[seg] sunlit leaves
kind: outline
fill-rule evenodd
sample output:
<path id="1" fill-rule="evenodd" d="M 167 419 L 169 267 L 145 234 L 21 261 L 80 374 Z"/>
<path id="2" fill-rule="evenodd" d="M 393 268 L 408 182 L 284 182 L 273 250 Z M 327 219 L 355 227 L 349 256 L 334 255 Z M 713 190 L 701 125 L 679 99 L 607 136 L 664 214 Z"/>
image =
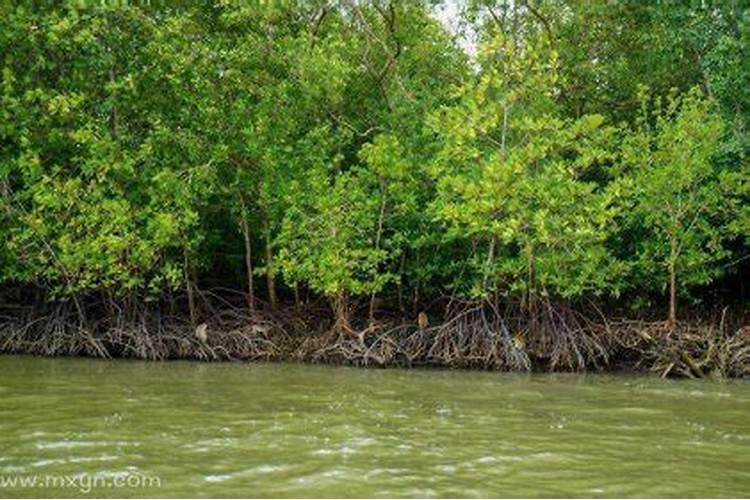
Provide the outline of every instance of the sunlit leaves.
<path id="1" fill-rule="evenodd" d="M 433 206 L 436 217 L 446 223 L 453 237 L 472 241 L 476 248 L 472 258 L 476 281 L 465 284 L 476 294 L 534 291 L 568 297 L 614 288 L 614 266 L 608 260 L 605 245 L 612 216 L 609 195 L 593 183 L 580 180 L 589 167 L 610 157 L 608 141 L 613 132 L 603 125 L 600 116 L 587 116 L 577 120 L 566 120 L 555 114 L 549 99 L 554 92 L 556 55 L 542 44 L 536 51 L 528 47 L 524 53 L 517 53 L 501 37 L 481 48 L 480 59 L 484 64 L 476 81 L 465 88 L 460 105 L 442 112 L 434 118 L 435 125 L 442 134 L 445 146 L 438 156 L 435 172 L 438 177 L 439 194 Z"/>
<path id="2" fill-rule="evenodd" d="M 729 254 L 723 243 L 733 234 L 727 225 L 736 219 L 732 199 L 743 185 L 736 173 L 725 178 L 714 162 L 721 149 L 725 126 L 712 101 L 695 89 L 682 97 L 672 96 L 654 111 L 644 104 L 647 111 L 639 127 L 626 136 L 621 147 L 622 161 L 625 167 L 623 175 L 614 182 L 622 187 L 624 205 L 620 207 L 621 230 L 641 235 L 634 245 L 637 277 L 635 287 L 650 283 L 657 288 L 666 287 L 669 267 L 674 266 L 680 284 L 687 286 L 710 282 L 722 270 L 718 263 Z"/>

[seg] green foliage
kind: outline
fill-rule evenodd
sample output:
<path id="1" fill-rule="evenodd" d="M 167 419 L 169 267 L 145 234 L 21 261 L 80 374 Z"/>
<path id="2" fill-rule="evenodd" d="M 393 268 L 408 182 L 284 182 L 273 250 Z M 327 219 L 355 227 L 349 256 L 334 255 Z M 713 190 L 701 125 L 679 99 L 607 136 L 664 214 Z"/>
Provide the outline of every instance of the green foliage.
<path id="1" fill-rule="evenodd" d="M 13 259 L 4 276 L 47 286 L 53 294 L 70 295 L 99 290 L 116 295 L 151 290 L 154 294 L 177 283 L 180 269 L 170 257 L 187 238 L 196 217 L 195 210 L 181 201 L 165 201 L 177 193 L 172 185 L 162 182 L 163 165 L 150 166 L 148 140 L 144 140 L 139 121 L 130 121 L 131 105 L 136 99 L 137 80 L 133 73 L 142 62 L 143 48 L 132 38 L 149 38 L 152 22 L 137 9 L 113 8 L 72 9 L 29 14 L 20 6 L 2 21 L 11 34 L 3 43 L 15 50 L 5 51 L 3 100 L 7 103 L 3 139 L 7 146 L 3 154 L 6 214 L 10 219 L 7 229 L 7 244 Z"/>
<path id="2" fill-rule="evenodd" d="M 298 197 L 299 202 L 289 209 L 279 239 L 281 250 L 279 258 L 286 280 L 292 283 L 300 281 L 308 283 L 313 290 L 326 296 L 359 295 L 379 292 L 388 283 L 398 278 L 386 267 L 400 253 L 407 242 L 395 227 L 398 218 L 416 210 L 412 192 L 414 187 L 409 178 L 411 168 L 397 139 L 389 136 L 378 136 L 374 142 L 363 147 L 360 153 L 362 163 L 354 167 L 348 172 L 339 174 L 328 180 L 324 171 L 308 187 L 306 195 Z"/>
<path id="3" fill-rule="evenodd" d="M 609 264 L 605 245 L 612 216 L 610 195 L 595 184 L 580 180 L 592 166 L 609 158 L 607 146 L 613 131 L 603 126 L 601 116 L 587 116 L 573 121 L 556 116 L 552 99 L 557 81 L 555 70 L 557 55 L 543 44 L 517 53 L 499 36 L 479 50 L 485 65 L 475 81 L 462 90 L 463 98 L 456 106 L 435 117 L 434 123 L 442 132 L 446 146 L 439 156 L 435 171 L 438 181 L 438 196 L 433 206 L 436 216 L 448 224 L 452 236 L 469 240 L 478 248 L 473 254 L 474 279 L 467 284 L 473 295 L 526 292 L 566 297 L 579 297 L 586 293 L 597 293 L 614 286 L 615 266 Z"/>
<path id="4" fill-rule="evenodd" d="M 574 302 L 590 296 L 639 298 L 663 289 L 675 274 L 681 294 L 715 282 L 721 274 L 737 275 L 750 250 L 750 184 L 748 173 L 748 14 L 736 1 L 714 6 L 567 0 L 529 2 L 471 1 L 462 19 L 463 37 L 449 31 L 436 17 L 434 2 L 410 1 L 235 3 L 221 0 L 158 5 L 64 2 L 58 5 L 26 1 L 0 4 L 0 281 L 41 287 L 52 297 L 160 298 L 167 291 L 214 285 L 253 291 L 253 275 L 264 272 L 269 299 L 278 285 L 282 297 L 302 288 L 336 302 L 376 296 L 405 311 L 408 302 L 416 312 L 448 294 L 465 298 L 545 295 Z M 649 100 L 637 91 L 643 84 L 652 89 Z"/>
<path id="5" fill-rule="evenodd" d="M 680 287 L 708 283 L 723 271 L 719 264 L 729 253 L 724 243 L 733 235 L 729 226 L 736 218 L 736 206 L 731 202 L 740 187 L 738 176 L 716 168 L 714 161 L 721 151 L 724 123 L 714 104 L 696 88 L 683 96 L 670 96 L 664 104 L 657 98 L 652 109 L 646 96 L 642 93 L 643 115 L 634 129 L 625 136 L 621 146 L 623 172 L 616 182 L 624 194 L 624 205 L 619 208 L 621 232 L 639 236 L 633 246 L 634 272 L 632 286 L 665 288 L 673 272 Z"/>

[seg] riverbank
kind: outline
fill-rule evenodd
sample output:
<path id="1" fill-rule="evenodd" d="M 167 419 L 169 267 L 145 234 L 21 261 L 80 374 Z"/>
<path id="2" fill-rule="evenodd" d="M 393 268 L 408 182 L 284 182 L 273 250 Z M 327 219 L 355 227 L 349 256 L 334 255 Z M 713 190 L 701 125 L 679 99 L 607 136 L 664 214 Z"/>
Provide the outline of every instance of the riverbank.
<path id="1" fill-rule="evenodd" d="M 237 307 L 213 308 L 210 317 L 194 324 L 182 314 L 160 315 L 157 310 L 141 308 L 130 314 L 74 314 L 71 304 L 60 304 L 24 314 L 3 315 L 0 324 L 0 352 L 49 356 L 87 356 L 105 358 L 133 358 L 149 360 L 184 359 L 207 361 L 287 361 L 377 367 L 411 367 L 422 366 L 510 371 L 595 371 L 618 370 L 655 373 L 663 377 L 744 377 L 750 375 L 750 327 L 736 320 L 728 322 L 725 311 L 717 321 L 684 321 L 671 325 L 661 321 L 606 319 L 604 315 L 595 320 L 571 308 L 549 306 L 530 315 L 485 305 L 467 304 L 447 314 L 445 320 L 431 325 L 425 313 L 414 321 L 393 318 L 342 328 L 323 309 L 286 307 L 272 315 L 258 312 L 251 315 Z"/>

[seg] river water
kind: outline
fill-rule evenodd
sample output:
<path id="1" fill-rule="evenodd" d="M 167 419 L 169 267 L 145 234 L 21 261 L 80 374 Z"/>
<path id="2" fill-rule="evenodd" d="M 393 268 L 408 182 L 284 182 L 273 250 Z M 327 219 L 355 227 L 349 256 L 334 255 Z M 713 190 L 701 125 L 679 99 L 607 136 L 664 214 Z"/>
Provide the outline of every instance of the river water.
<path id="1" fill-rule="evenodd" d="M 376 370 L 285 364 L 222 364 L 54 359 L 0 356 L 0 497 L 79 496 L 130 497 L 339 496 L 655 497 L 750 496 L 750 382 L 666 381 L 654 377 L 623 375 L 519 375 L 482 372 L 419 370 Z"/>

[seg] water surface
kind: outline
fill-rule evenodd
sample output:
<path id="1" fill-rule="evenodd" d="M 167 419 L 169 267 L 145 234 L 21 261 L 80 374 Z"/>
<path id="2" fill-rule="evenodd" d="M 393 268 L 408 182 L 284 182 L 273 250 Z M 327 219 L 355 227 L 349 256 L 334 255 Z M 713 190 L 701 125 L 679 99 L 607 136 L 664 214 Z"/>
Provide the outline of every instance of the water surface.
<path id="1" fill-rule="evenodd" d="M 216 497 L 327 496 L 659 497 L 750 496 L 750 382 L 666 381 L 651 377 L 618 375 L 519 375 L 478 372 L 418 370 L 376 370 L 282 364 L 221 364 L 0 357 L 0 483 L 0 496 Z M 8 479 L 35 478 L 35 486 L 9 486 Z M 114 484 L 114 478 L 126 478 L 129 484 Z"/>

